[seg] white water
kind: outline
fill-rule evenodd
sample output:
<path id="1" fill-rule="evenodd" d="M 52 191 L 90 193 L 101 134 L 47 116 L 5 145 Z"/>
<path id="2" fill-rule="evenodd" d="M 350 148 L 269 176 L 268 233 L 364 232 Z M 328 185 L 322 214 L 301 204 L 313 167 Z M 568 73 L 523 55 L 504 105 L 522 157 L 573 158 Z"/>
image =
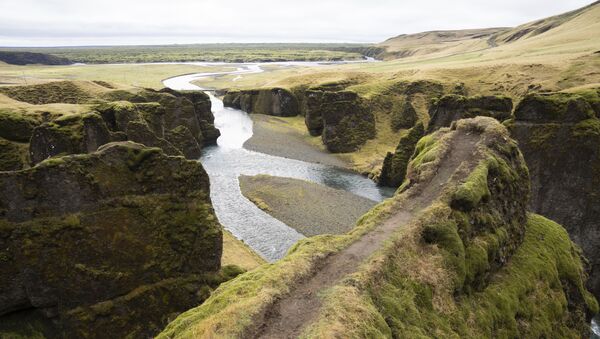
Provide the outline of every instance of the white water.
<path id="1" fill-rule="evenodd" d="M 593 319 L 591 323 L 592 331 L 591 339 L 600 339 L 600 314 Z"/>
<path id="2" fill-rule="evenodd" d="M 307 180 L 339 189 L 343 189 L 375 201 L 380 201 L 394 192 L 390 189 L 380 188 L 372 181 L 355 173 L 329 166 L 273 156 L 244 149 L 242 144 L 252 136 L 252 121 L 246 112 L 224 107 L 222 101 L 209 93 L 215 118 L 215 126 L 222 132 L 216 146 L 206 148 L 200 160 L 209 175 L 211 184 L 211 198 L 216 215 L 223 226 L 268 260 L 272 261 L 283 257 L 290 247 L 304 236 L 261 210 L 243 196 L 240 191 L 238 177 L 242 175 L 266 174 Z M 236 70 L 227 72 L 188 74 L 164 80 L 164 85 L 177 90 L 202 90 L 190 82 L 206 77 L 227 74 L 246 74 L 262 72 L 261 64 L 238 64 Z M 284 63 L 288 65 L 314 66 L 322 64 L 304 63 Z"/>

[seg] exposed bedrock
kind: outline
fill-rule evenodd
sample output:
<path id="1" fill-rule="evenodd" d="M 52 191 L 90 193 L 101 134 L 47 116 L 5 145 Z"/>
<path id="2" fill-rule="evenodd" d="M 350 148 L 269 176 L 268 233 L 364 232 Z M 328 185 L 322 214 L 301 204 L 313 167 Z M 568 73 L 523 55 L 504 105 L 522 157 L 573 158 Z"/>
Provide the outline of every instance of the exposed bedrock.
<path id="1" fill-rule="evenodd" d="M 299 105 L 297 97 L 289 90 L 281 88 L 265 88 L 267 89 L 247 90 L 243 90 L 227 91 L 223 99 L 224 105 L 242 110 L 248 113 L 253 113 L 277 116 L 297 116 L 299 113 Z"/>
<path id="2" fill-rule="evenodd" d="M 588 284 L 596 296 L 600 297 L 600 122 L 591 104 L 597 101 L 587 99 L 580 95 L 560 93 L 548 95 L 530 95 L 523 99 L 516 108 L 513 121 L 507 123 L 512 135 L 518 142 L 528 165 L 532 180 L 532 195 L 529 207 L 534 211 L 559 222 L 567 229 L 574 241 L 580 245 L 591 266 L 591 276 Z"/>
<path id="3" fill-rule="evenodd" d="M 210 99 L 206 94 L 199 92 L 185 92 L 144 90 L 136 93 L 117 91 L 109 93 L 109 98 L 121 100 L 96 104 L 90 113 L 77 113 L 63 116 L 44 123 L 22 119 L 17 121 L 8 115 L 0 115 L 0 131 L 6 130 L 11 132 L 1 133 L 19 141 L 30 141 L 29 150 L 30 161 L 34 165 L 50 157 L 68 154 L 91 153 L 107 142 L 129 140 L 153 147 L 159 147 L 170 155 L 184 155 L 190 159 L 198 159 L 203 146 L 215 143 L 220 134 L 214 126 L 214 117 L 210 109 Z M 7 165 L 7 169 L 16 167 Z"/>
<path id="4" fill-rule="evenodd" d="M 417 143 L 424 134 L 424 129 L 423 124 L 419 123 L 408 131 L 408 133 L 401 138 L 397 147 L 394 153 L 388 152 L 384 160 L 381 173 L 378 180 L 378 185 L 393 187 L 399 187 L 405 179 L 408 164 L 414 152 Z"/>
<path id="5" fill-rule="evenodd" d="M 306 102 L 305 119 L 306 125 L 311 135 L 321 135 L 324 144 L 331 153 L 343 153 L 355 151 L 368 140 L 376 137 L 375 118 L 366 101 L 353 91 L 333 89 L 326 86 L 321 87 L 313 87 L 306 91 Z"/>
<path id="6" fill-rule="evenodd" d="M 499 96 L 479 96 L 467 97 L 452 94 L 444 96 L 434 102 L 429 111 L 431 119 L 428 126 L 428 131 L 430 132 L 443 127 L 448 127 L 454 121 L 466 118 L 472 118 L 476 116 L 486 116 L 494 118 L 500 121 L 510 118 L 513 108 L 513 104 L 510 98 Z"/>
<path id="7" fill-rule="evenodd" d="M 39 323 L 45 324 L 40 331 L 46 337 L 104 337 L 108 333 L 113 337 L 150 337 L 163 327 L 171 316 L 199 304 L 206 296 L 209 287 L 218 283 L 222 245 L 221 227 L 217 221 L 210 202 L 208 176 L 198 162 L 165 155 L 161 150 L 130 142 L 104 144 L 95 152 L 49 159 L 27 170 L 0 173 L 0 325 L 0 333 L 12 321 L 18 321 L 19 329 L 38 328 Z M 27 322 L 32 318 L 39 319 L 34 323 Z"/>

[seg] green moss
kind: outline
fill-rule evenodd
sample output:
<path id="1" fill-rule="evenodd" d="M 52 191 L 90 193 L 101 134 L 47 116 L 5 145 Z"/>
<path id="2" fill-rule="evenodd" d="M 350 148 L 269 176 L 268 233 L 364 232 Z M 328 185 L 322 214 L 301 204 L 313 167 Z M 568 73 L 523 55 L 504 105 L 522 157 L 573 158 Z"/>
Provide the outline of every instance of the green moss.
<path id="1" fill-rule="evenodd" d="M 35 127 L 41 123 L 33 117 L 20 112 L 6 109 L 0 109 L 0 137 L 8 140 L 20 142 L 28 142 L 32 134 Z"/>
<path id="2" fill-rule="evenodd" d="M 4 139 L 0 138 L 0 171 L 11 171 L 18 170 L 22 169 L 26 167 L 28 163 L 28 145 L 9 141 Z"/>
<path id="3" fill-rule="evenodd" d="M 460 186 L 453 195 L 451 205 L 453 208 L 465 211 L 469 211 L 479 204 L 480 201 L 489 197 L 490 193 L 487 182 L 488 172 L 488 163 L 482 163 L 470 174 L 465 183 Z"/>
<path id="4" fill-rule="evenodd" d="M 24 86 L 1 87 L 0 92 L 16 100 L 38 105 L 42 104 L 59 103 L 65 103 L 76 104 L 85 103 L 92 99 L 92 95 L 84 90 L 75 83 L 70 81 L 60 81 L 36 85 Z"/>

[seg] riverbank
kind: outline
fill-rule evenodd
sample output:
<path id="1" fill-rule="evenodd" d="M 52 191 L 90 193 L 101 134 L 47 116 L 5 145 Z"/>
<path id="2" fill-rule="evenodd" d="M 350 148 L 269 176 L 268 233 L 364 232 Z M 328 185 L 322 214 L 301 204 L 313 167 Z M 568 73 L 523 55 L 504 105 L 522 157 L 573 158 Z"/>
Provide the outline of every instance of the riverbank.
<path id="1" fill-rule="evenodd" d="M 277 117 L 259 114 L 250 114 L 253 121 L 253 136 L 243 144 L 245 148 L 251 150 L 276 156 L 316 163 L 342 168 L 351 169 L 352 164 L 347 157 L 330 153 L 326 151 L 323 145 L 318 137 L 311 137 L 305 127 L 303 117 Z"/>
<path id="2" fill-rule="evenodd" d="M 376 202 L 345 191 L 334 189 L 307 181 L 295 179 L 265 175 L 249 176 L 243 175 L 239 177 L 242 194 L 264 211 L 306 236 L 312 236 L 322 234 L 340 234 L 345 233 L 354 228 L 356 221 L 374 206 Z"/>
<path id="3" fill-rule="evenodd" d="M 255 252 L 247 245 L 243 241 L 239 240 L 228 231 L 223 229 L 223 250 L 221 262 L 221 266 L 235 265 L 249 271 L 267 262 Z"/>

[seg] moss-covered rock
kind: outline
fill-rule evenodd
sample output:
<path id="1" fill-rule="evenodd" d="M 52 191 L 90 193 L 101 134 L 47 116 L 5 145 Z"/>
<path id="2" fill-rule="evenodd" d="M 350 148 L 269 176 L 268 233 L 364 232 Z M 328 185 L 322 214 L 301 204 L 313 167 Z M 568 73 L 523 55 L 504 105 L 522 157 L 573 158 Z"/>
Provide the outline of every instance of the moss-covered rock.
<path id="1" fill-rule="evenodd" d="M 93 95 L 83 89 L 74 82 L 70 81 L 57 81 L 37 85 L 17 86 L 1 87 L 0 92 L 15 100 L 37 105 L 55 103 L 61 103 L 78 104 L 85 103 L 93 99 Z"/>
<path id="2" fill-rule="evenodd" d="M 223 101 L 225 106 L 240 109 L 248 113 L 253 113 L 277 116 L 297 116 L 299 113 L 299 105 L 297 97 L 289 90 L 281 88 L 267 88 L 255 90 L 244 90 L 228 91 L 224 96 Z"/>
<path id="3" fill-rule="evenodd" d="M 424 129 L 423 124 L 419 123 L 408 131 L 408 133 L 401 138 L 397 147 L 394 153 L 388 152 L 384 160 L 381 173 L 378 179 L 378 184 L 383 186 L 398 187 L 401 185 L 405 178 L 407 167 L 410 160 L 415 150 L 416 145 L 424 133 Z"/>
<path id="4" fill-rule="evenodd" d="M 407 129 L 412 127 L 416 124 L 418 120 L 418 116 L 416 111 L 411 101 L 407 99 L 401 104 L 401 108 L 392 112 L 391 120 L 392 128 L 395 132 L 401 129 Z"/>
<path id="5" fill-rule="evenodd" d="M 162 149 L 165 153 L 165 154 L 174 156 L 183 155 L 182 151 L 175 146 L 170 142 L 162 138 L 156 136 L 150 129 L 146 123 L 139 121 L 129 121 L 126 131 L 127 139 L 150 147 L 157 147 Z M 195 140 L 191 134 L 188 135 L 190 136 L 194 142 Z"/>
<path id="6" fill-rule="evenodd" d="M 185 157 L 189 159 L 199 159 L 201 155 L 201 147 L 192 135 L 188 128 L 184 126 L 180 126 L 176 128 L 171 130 L 167 130 L 165 137 L 169 142 L 182 152 Z"/>
<path id="7" fill-rule="evenodd" d="M 17 317 L 21 319 L 21 329 L 28 329 L 29 313 L 40 312 L 51 327 L 63 337 L 105 338 L 106 333 L 118 337 L 148 337 L 156 333 L 173 315 L 196 305 L 208 296 L 208 291 L 224 279 L 219 273 L 222 245 L 221 230 L 210 204 L 208 176 L 198 162 L 167 156 L 160 150 L 129 142 L 106 144 L 94 153 L 49 159 L 27 170 L 0 174 L 0 302 L 0 333 L 6 334 L 3 319 Z"/>
<path id="8" fill-rule="evenodd" d="M 337 90 L 338 86 L 322 86 L 310 88 L 306 92 L 306 102 L 305 123 L 311 135 L 321 135 L 324 144 L 330 152 L 339 153 L 351 152 L 356 150 L 368 140 L 374 138 L 376 134 L 374 114 L 370 111 L 365 100 L 355 92 L 346 90 Z"/>
<path id="9" fill-rule="evenodd" d="M 28 158 L 28 145 L 23 143 L 19 143 L 12 141 L 4 139 L 0 137 L 0 171 L 13 171 L 22 169 L 28 167 L 29 163 Z"/>
<path id="10" fill-rule="evenodd" d="M 111 135 L 102 117 L 94 113 L 87 113 L 83 114 L 74 114 L 61 117 L 51 122 L 43 124 L 34 129 L 29 148 L 31 163 L 36 164 L 48 158 L 59 155 L 83 153 L 87 153 L 95 151 L 98 147 L 111 141 Z"/>
<path id="11" fill-rule="evenodd" d="M 19 142 L 29 142 L 34 128 L 40 124 L 41 122 L 36 118 L 22 113 L 7 109 L 0 109 L 0 137 L 9 140 Z"/>
<path id="12" fill-rule="evenodd" d="M 518 141 L 530 171 L 532 179 L 532 196 L 530 207 L 533 211 L 551 218 L 562 224 L 568 231 L 573 240 L 580 245 L 591 266 L 591 276 L 588 287 L 600 298 L 600 136 L 600 120 L 596 118 L 590 103 L 583 95 L 560 93 L 546 95 L 530 95 L 523 99 L 516 108 L 514 120 L 507 123 L 513 137 Z"/>
<path id="13" fill-rule="evenodd" d="M 483 116 L 492 117 L 500 121 L 508 119 L 512 112 L 513 104 L 511 98 L 500 96 L 479 96 L 467 97 L 451 94 L 453 95 L 447 95 L 434 102 L 429 112 L 431 119 L 428 127 L 428 131 L 433 131 L 442 127 L 448 127 L 454 121 L 466 118 L 472 118 L 476 116 Z"/>

